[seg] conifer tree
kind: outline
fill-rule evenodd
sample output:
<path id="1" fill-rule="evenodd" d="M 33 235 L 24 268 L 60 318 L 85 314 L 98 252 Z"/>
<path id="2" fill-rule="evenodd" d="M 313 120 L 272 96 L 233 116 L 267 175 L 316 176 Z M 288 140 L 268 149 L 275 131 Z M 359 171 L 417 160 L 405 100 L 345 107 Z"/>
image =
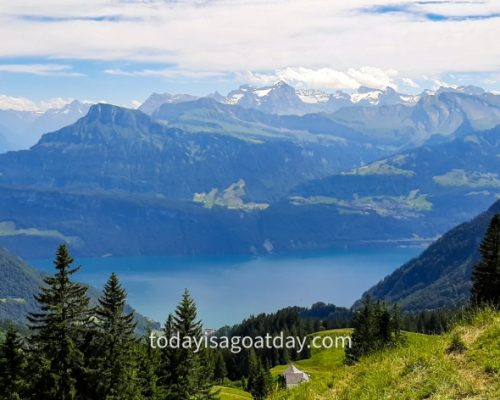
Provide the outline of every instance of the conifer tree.
<path id="1" fill-rule="evenodd" d="M 26 389 L 27 383 L 25 379 L 26 365 L 26 356 L 23 347 L 23 343 L 17 332 L 14 328 L 9 327 L 4 343 L 0 347 L 0 400 L 22 400 Z"/>
<path id="2" fill-rule="evenodd" d="M 252 395 L 253 399 L 258 400 L 263 400 L 269 394 L 271 390 L 272 380 L 269 369 L 264 367 L 261 362 L 257 357 L 255 351 L 251 348 L 249 355 L 248 361 L 249 365 L 248 369 L 249 373 L 247 385 L 247 389 Z"/>
<path id="3" fill-rule="evenodd" d="M 112 273 L 105 286 L 103 294 L 98 301 L 98 305 L 95 312 L 97 320 L 98 332 L 96 343 L 98 358 L 98 378 L 96 386 L 99 398 L 107 400 L 125 400 L 135 398 L 139 390 L 137 382 L 137 374 L 134 351 L 136 342 L 134 336 L 135 323 L 133 313 L 125 314 L 126 293 L 115 273 Z"/>
<path id="4" fill-rule="evenodd" d="M 150 400 L 158 400 L 163 399 L 161 390 L 158 383 L 158 378 L 157 371 L 160 364 L 159 349 L 154 349 L 150 344 L 149 339 L 151 331 L 149 331 L 145 337 L 145 342 L 140 345 L 139 350 L 138 381 L 142 398 Z"/>
<path id="5" fill-rule="evenodd" d="M 69 254 L 67 247 L 63 244 L 58 249 L 54 263 L 56 270 L 55 275 L 44 278 L 45 285 L 39 295 L 35 297 L 39 304 L 41 310 L 36 313 L 31 313 L 28 317 L 33 334 L 32 340 L 33 350 L 37 353 L 38 376 L 39 382 L 34 384 L 38 391 L 43 389 L 43 393 L 36 393 L 37 397 L 46 400 L 71 400 L 77 398 L 76 380 L 81 371 L 84 356 L 79 347 L 82 341 L 89 318 L 89 300 L 86 287 L 71 280 L 72 275 L 76 273 L 79 268 L 72 268 L 73 260 Z"/>
<path id="6" fill-rule="evenodd" d="M 217 400 L 219 397 L 217 392 L 213 391 L 214 371 L 213 355 L 210 349 L 202 349 L 201 352 L 198 352 L 194 360 L 193 373 L 193 381 L 194 385 L 193 390 L 192 400 Z"/>
<path id="7" fill-rule="evenodd" d="M 348 364 L 352 364 L 358 361 L 361 356 L 369 354 L 385 346 L 392 345 L 401 339 L 401 327 L 398 307 L 393 307 L 392 312 L 389 312 L 385 304 L 378 302 L 374 303 L 369 296 L 363 300 L 363 306 L 356 313 L 353 319 L 353 332 L 351 338 L 351 347 L 345 349 L 345 359 Z"/>
<path id="8" fill-rule="evenodd" d="M 471 303 L 476 306 L 490 305 L 496 307 L 500 307 L 500 214 L 496 214 L 492 219 L 480 246 L 480 253 L 481 257 L 479 262 L 475 265 L 472 275 Z"/>
<path id="9" fill-rule="evenodd" d="M 350 364 L 355 363 L 361 355 L 369 353 L 374 341 L 374 331 L 376 322 L 374 312 L 374 305 L 370 297 L 366 297 L 363 301 L 363 305 L 361 309 L 357 311 L 353 319 L 353 331 L 351 339 L 352 345 L 351 347 L 345 349 L 346 362 Z"/>
<path id="10" fill-rule="evenodd" d="M 393 340 L 397 342 L 401 339 L 401 333 L 402 327 L 401 314 L 399 306 L 396 304 L 392 307 L 391 314 L 391 321 L 392 327 L 391 329 L 394 334 L 394 336 Z"/>
<path id="11" fill-rule="evenodd" d="M 174 384 L 174 380 L 176 376 L 175 371 L 176 362 L 175 349 L 171 348 L 168 346 L 160 350 L 160 357 L 158 375 L 158 386 L 163 396 L 163 398 L 168 399 L 170 398 L 168 394 Z M 163 335 L 168 339 L 171 339 L 175 334 L 173 314 L 169 314 L 165 323 L 163 331 Z"/>
<path id="12" fill-rule="evenodd" d="M 203 353 L 195 353 L 194 349 L 184 348 L 182 347 L 178 349 L 172 349 L 165 353 L 164 360 L 167 364 L 166 379 L 164 384 L 169 392 L 166 398 L 174 400 L 185 400 L 194 397 L 197 399 L 212 399 L 213 395 L 210 393 L 212 374 L 205 370 L 207 360 L 202 357 Z M 174 316 L 167 320 L 166 329 L 170 333 L 178 335 L 181 342 L 186 338 L 200 338 L 202 335 L 202 327 L 201 322 L 197 320 L 197 313 L 196 304 L 186 289 L 180 303 L 176 308 Z"/>

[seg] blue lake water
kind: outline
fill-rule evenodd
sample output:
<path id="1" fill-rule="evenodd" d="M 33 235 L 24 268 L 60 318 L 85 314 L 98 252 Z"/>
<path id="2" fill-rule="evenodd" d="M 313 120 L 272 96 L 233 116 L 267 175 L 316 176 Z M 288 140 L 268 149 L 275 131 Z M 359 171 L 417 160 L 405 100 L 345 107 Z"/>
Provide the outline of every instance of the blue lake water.
<path id="1" fill-rule="evenodd" d="M 128 293 L 128 302 L 142 314 L 163 322 L 179 301 L 184 288 L 188 288 L 197 303 L 199 315 L 206 327 L 218 328 L 226 324 L 235 324 L 251 314 L 275 311 L 280 308 L 293 305 L 308 306 L 318 301 L 349 307 L 367 289 L 401 265 L 421 252 L 422 248 L 385 248 L 381 249 L 351 249 L 309 254 L 298 254 L 282 256 L 246 257 L 144 257 L 109 258 L 88 258 L 75 260 L 82 268 L 74 278 L 101 289 L 111 272 L 116 272 Z M 31 264 L 49 273 L 53 272 L 52 260 L 33 260 Z"/>

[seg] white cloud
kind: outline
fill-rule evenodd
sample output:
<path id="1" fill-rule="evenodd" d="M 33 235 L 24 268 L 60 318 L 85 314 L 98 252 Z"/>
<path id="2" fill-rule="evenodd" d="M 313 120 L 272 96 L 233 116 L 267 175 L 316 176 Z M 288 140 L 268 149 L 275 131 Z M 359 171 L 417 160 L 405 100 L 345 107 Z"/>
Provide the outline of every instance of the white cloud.
<path id="1" fill-rule="evenodd" d="M 0 109 L 5 110 L 27 111 L 42 112 L 52 108 L 61 108 L 73 101 L 73 99 L 69 99 L 57 98 L 39 101 L 35 101 L 28 99 L 24 97 L 19 97 L 11 96 L 0 94 Z"/>
<path id="2" fill-rule="evenodd" d="M 0 72 L 18 73 L 39 75 L 46 76 L 50 76 L 54 75 L 61 76 L 81 76 L 83 74 L 71 71 L 71 66 L 58 64 L 0 64 Z"/>
<path id="3" fill-rule="evenodd" d="M 110 75 L 123 76 L 132 76 L 153 77 L 176 78 L 190 78 L 194 79 L 201 78 L 207 78 L 219 76 L 223 76 L 223 73 L 200 71 L 181 70 L 164 68 L 165 69 L 148 69 L 134 70 L 130 71 L 119 69 L 107 69 L 103 72 Z"/>
<path id="4" fill-rule="evenodd" d="M 135 1 L 105 0 L 49 0 L 42 2 L 2 2 L 0 14 L 0 57 L 48 57 L 52 59 L 78 59 L 115 60 L 162 63 L 175 66 L 176 74 L 187 71 L 184 76 L 195 74 L 239 73 L 243 71 L 281 71 L 290 66 L 299 66 L 317 72 L 311 73 L 291 69 L 287 74 L 313 82 L 336 82 L 347 87 L 363 82 L 370 86 L 384 80 L 390 84 L 394 78 L 386 71 L 397 70 L 402 77 L 417 79 L 423 74 L 436 76 L 445 72 L 498 71 L 500 63 L 500 48 L 497 44 L 500 31 L 498 19 L 473 19 L 436 22 L 407 13 L 371 13 L 365 11 L 374 5 L 372 0 L 333 1 L 329 0 L 267 0 L 166 1 L 162 0 Z M 455 16 L 487 15 L 500 13 L 500 2 L 493 0 L 478 1 L 418 2 L 419 10 Z M 386 0 L 381 4 L 398 5 L 416 5 L 412 0 Z M 143 75 L 172 76 L 169 71 L 161 70 L 143 70 Z M 372 71 L 362 71 L 365 65 L 375 66 L 386 75 L 379 75 Z M 327 67 L 321 72 L 318 66 Z"/>
<path id="5" fill-rule="evenodd" d="M 278 81 L 284 81 L 294 86 L 300 87 L 324 89 L 356 89 L 363 85 L 372 88 L 383 89 L 387 87 L 391 87 L 397 89 L 399 79 L 406 85 L 410 82 L 416 85 L 410 78 L 398 78 L 398 72 L 392 69 L 384 70 L 373 67 L 364 66 L 358 69 L 354 68 L 349 68 L 345 71 L 341 71 L 326 67 L 317 69 L 302 67 L 289 67 L 278 70 L 272 73 L 253 73 L 249 71 L 238 75 L 240 79 L 251 84 L 264 86 L 273 84 Z"/>
<path id="6" fill-rule="evenodd" d="M 457 85 L 451 84 L 441 79 L 440 79 L 433 77 L 429 77 L 425 75 L 423 77 L 424 81 L 425 80 L 433 83 L 434 85 L 433 89 L 437 90 L 438 89 L 442 87 L 443 88 L 450 88 L 455 89 L 459 86 Z"/>
<path id="7" fill-rule="evenodd" d="M 402 79 L 401 77 L 401 81 L 405 86 L 416 89 L 420 87 L 415 81 L 410 78 L 403 77 Z"/>
<path id="8" fill-rule="evenodd" d="M 141 101 L 137 100 L 132 100 L 131 103 L 131 107 L 134 109 L 136 109 L 140 107 L 142 103 Z"/>

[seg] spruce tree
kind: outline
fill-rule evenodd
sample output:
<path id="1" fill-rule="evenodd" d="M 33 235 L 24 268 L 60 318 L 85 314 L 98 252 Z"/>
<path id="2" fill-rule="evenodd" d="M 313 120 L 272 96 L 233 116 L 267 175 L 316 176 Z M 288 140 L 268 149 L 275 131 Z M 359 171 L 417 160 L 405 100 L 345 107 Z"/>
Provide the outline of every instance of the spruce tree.
<path id="1" fill-rule="evenodd" d="M 14 328 L 9 327 L 4 343 L 0 347 L 0 400 L 18 400 L 22 399 L 25 392 L 27 384 L 26 368 L 26 356 L 23 347 L 23 343 L 17 332 Z"/>
<path id="2" fill-rule="evenodd" d="M 215 400 L 219 399 L 218 392 L 213 390 L 214 374 L 213 376 L 214 369 L 213 352 L 209 349 L 203 349 L 195 355 L 193 370 L 193 381 L 194 385 L 191 400 Z"/>
<path id="3" fill-rule="evenodd" d="M 272 378 L 269 369 L 264 367 L 261 362 L 257 357 L 255 351 L 251 348 L 248 361 L 249 363 L 248 369 L 249 373 L 247 385 L 247 391 L 252 394 L 253 399 L 259 400 L 263 400 L 270 393 L 272 384 Z"/>
<path id="4" fill-rule="evenodd" d="M 210 368 L 207 368 L 207 359 L 203 356 L 205 352 L 195 353 L 194 349 L 184 348 L 182 347 L 178 349 L 171 349 L 164 353 L 164 363 L 165 361 L 168 369 L 164 372 L 166 376 L 164 383 L 169 392 L 166 398 L 174 400 L 184 400 L 192 398 L 201 399 L 212 399 L 213 395 L 210 393 L 212 374 L 208 373 Z M 174 316 L 167 321 L 166 330 L 170 334 L 175 334 L 179 336 L 181 342 L 186 338 L 200 338 L 202 335 L 202 327 L 201 322 L 197 320 L 197 313 L 196 304 L 186 289 L 180 303 L 176 308 Z"/>
<path id="5" fill-rule="evenodd" d="M 158 373 L 158 386 L 164 398 L 169 399 L 169 394 L 176 378 L 175 368 L 176 366 L 176 350 L 168 346 L 161 349 L 160 352 L 159 368 Z M 169 314 L 165 323 L 163 330 L 163 335 L 170 340 L 175 334 L 173 314 Z"/>
<path id="6" fill-rule="evenodd" d="M 353 326 L 353 332 L 351 338 L 352 346 L 345 349 L 346 362 L 352 364 L 358 361 L 361 356 L 370 352 L 374 342 L 374 333 L 376 328 L 375 307 L 370 297 L 366 297 L 363 301 L 363 305 L 361 309 L 357 310 L 352 322 Z"/>
<path id="7" fill-rule="evenodd" d="M 158 383 L 158 368 L 160 364 L 159 353 L 159 349 L 154 349 L 150 344 L 150 339 L 149 339 L 151 332 L 149 331 L 145 337 L 143 343 L 141 343 L 139 348 L 138 381 L 142 398 L 150 400 L 159 400 L 165 398 L 161 396 L 161 390 Z"/>
<path id="8" fill-rule="evenodd" d="M 96 386 L 99 398 L 107 400 L 124 400 L 136 398 L 139 389 L 137 383 L 137 374 L 134 351 L 136 342 L 134 335 L 135 324 L 133 313 L 125 314 L 126 293 L 115 273 L 112 273 L 105 286 L 103 294 L 99 299 L 95 313 L 97 320 L 97 338 L 96 342 L 98 358 L 98 378 Z"/>
<path id="9" fill-rule="evenodd" d="M 480 307 L 486 305 L 490 305 L 494 307 L 500 307 L 500 214 L 496 214 L 492 219 L 480 246 L 480 260 L 475 266 L 472 273 L 472 280 L 471 301 L 472 305 Z"/>
<path id="10" fill-rule="evenodd" d="M 44 279 L 45 286 L 41 288 L 40 294 L 35 297 L 38 302 L 40 311 L 29 315 L 30 327 L 33 331 L 32 344 L 34 352 L 38 353 L 36 357 L 36 363 L 39 367 L 38 376 L 39 381 L 34 384 L 36 388 L 42 392 L 35 395 L 46 400 L 71 400 L 77 398 L 76 380 L 81 371 L 84 357 L 79 347 L 83 339 L 89 317 L 89 300 L 86 287 L 71 280 L 72 275 L 76 273 L 79 268 L 72 268 L 73 260 L 69 254 L 67 247 L 63 244 L 58 249 L 54 263 L 56 270 L 55 274 Z"/>

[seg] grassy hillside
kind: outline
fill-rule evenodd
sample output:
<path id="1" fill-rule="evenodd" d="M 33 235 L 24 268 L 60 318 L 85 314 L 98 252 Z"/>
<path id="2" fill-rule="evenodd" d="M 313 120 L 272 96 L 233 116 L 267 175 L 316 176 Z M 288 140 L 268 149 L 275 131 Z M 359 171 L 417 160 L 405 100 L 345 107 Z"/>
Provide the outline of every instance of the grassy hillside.
<path id="1" fill-rule="evenodd" d="M 500 399 L 500 313 L 487 310 L 470 317 L 447 334 L 436 336 L 410 333 L 406 334 L 407 342 L 399 347 L 383 351 L 362 359 L 357 365 L 347 366 L 343 364 L 343 353 L 342 349 L 315 351 L 310 359 L 296 362 L 297 367 L 310 374 L 312 381 L 292 390 L 275 392 L 270 400 L 349 399 L 454 399 L 463 398 L 486 399 Z M 465 344 L 466 348 L 463 352 L 447 352 L 452 340 L 457 334 Z M 287 366 L 278 366 L 273 369 L 274 376 L 280 374 Z M 330 331 L 323 333 L 334 336 L 344 334 L 345 331 Z"/>
<path id="2" fill-rule="evenodd" d="M 218 391 L 218 395 L 220 400 L 251 400 L 252 398 L 251 394 L 240 389 L 220 386 L 216 386 L 214 389 Z"/>

